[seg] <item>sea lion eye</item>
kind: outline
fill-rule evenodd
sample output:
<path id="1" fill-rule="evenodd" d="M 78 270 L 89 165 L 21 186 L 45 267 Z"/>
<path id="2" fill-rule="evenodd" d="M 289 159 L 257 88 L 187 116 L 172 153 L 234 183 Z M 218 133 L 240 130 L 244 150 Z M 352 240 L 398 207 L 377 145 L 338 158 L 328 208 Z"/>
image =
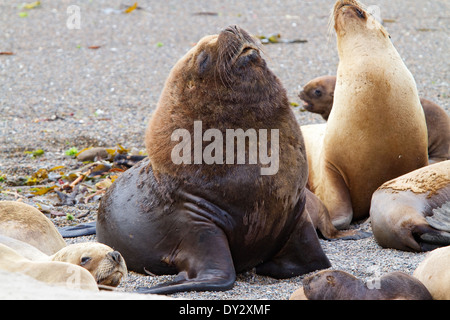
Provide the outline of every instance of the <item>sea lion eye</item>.
<path id="1" fill-rule="evenodd" d="M 81 264 L 82 266 L 89 262 L 91 259 L 91 257 L 82 257 L 81 260 Z"/>
<path id="2" fill-rule="evenodd" d="M 204 73 L 209 66 L 210 62 L 210 55 L 204 51 L 202 51 L 198 56 L 197 58 L 198 68 L 200 74 Z"/>
<path id="3" fill-rule="evenodd" d="M 322 94 L 321 90 L 317 89 L 314 91 L 314 95 L 317 97 L 321 97 L 322 95 Z"/>
<path id="4" fill-rule="evenodd" d="M 364 12 L 358 9 L 355 9 L 357 14 L 358 14 L 359 17 L 364 19 L 365 17 L 365 16 Z"/>

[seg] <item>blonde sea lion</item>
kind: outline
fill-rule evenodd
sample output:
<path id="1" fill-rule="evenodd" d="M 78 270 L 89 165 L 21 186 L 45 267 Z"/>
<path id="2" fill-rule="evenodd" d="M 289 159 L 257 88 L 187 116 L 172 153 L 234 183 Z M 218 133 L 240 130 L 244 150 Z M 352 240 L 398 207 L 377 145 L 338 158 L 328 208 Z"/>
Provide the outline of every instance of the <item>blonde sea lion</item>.
<path id="1" fill-rule="evenodd" d="M 175 280 L 149 289 L 144 287 L 138 292 L 167 294 L 180 291 L 227 290 L 233 287 L 237 273 L 256 267 L 257 274 L 280 278 L 286 278 L 329 267 L 330 263 L 323 251 L 312 223 L 304 208 L 306 204 L 307 162 L 300 130 L 287 98 L 286 92 L 278 78 L 269 70 L 254 38 L 236 25 L 225 29 L 218 35 L 208 36 L 200 40 L 172 69 L 146 133 L 146 143 L 149 159 L 140 162 L 120 176 L 107 191 L 100 204 L 97 222 L 97 236 L 98 240 L 120 251 L 125 258 L 130 269 L 142 273 L 146 270 L 154 274 L 179 274 Z M 239 155 L 237 147 L 220 152 L 228 132 L 238 130 L 248 133 L 266 133 L 267 141 L 260 140 L 260 151 L 270 144 L 272 156 L 280 155 L 274 173 L 265 172 L 270 166 L 257 161 L 250 163 L 251 150 L 256 144 L 244 144 L 245 160 L 241 165 L 228 160 Z M 174 162 L 174 150 L 179 150 L 180 129 L 194 140 L 194 146 L 187 144 L 183 149 L 184 161 Z M 201 140 L 204 133 L 196 131 L 196 122 L 201 122 L 206 134 L 214 134 L 215 152 Z M 215 154 L 215 161 L 202 161 L 201 156 Z"/>
<path id="2" fill-rule="evenodd" d="M 67 287 L 73 289 L 80 289 L 98 291 L 97 283 L 89 271 L 79 266 L 69 263 L 54 261 L 33 261 L 25 258 L 14 250 L 0 243 L 0 269 L 10 272 L 21 273 L 43 282 Z"/>
<path id="3" fill-rule="evenodd" d="M 426 251 L 434 249 L 440 246 L 450 245 L 450 159 L 416 170 L 385 183 L 373 194 L 370 215 L 372 229 L 375 239 L 380 246 L 408 251 Z"/>
<path id="4" fill-rule="evenodd" d="M 386 30 L 365 11 L 357 1 L 338 0 L 334 8 L 334 24 L 337 36 L 339 62 L 333 106 L 326 126 L 318 171 L 315 179 L 309 179 L 311 190 L 323 201 L 329 212 L 334 225 L 339 229 L 347 228 L 352 221 L 369 217 L 370 200 L 373 193 L 380 185 L 389 180 L 428 164 L 427 147 L 427 131 L 424 113 L 420 103 L 414 79 L 394 47 Z"/>
<path id="5" fill-rule="evenodd" d="M 450 300 L 450 248 L 448 245 L 447 247 L 439 248 L 430 252 L 423 261 L 422 261 L 414 272 L 413 276 L 415 277 L 425 285 L 435 300 Z"/>
<path id="6" fill-rule="evenodd" d="M 441 161 L 450 160 L 450 117 L 445 110 L 435 103 L 424 98 L 419 98 L 424 111 L 427 125 L 428 139 L 428 152 L 429 162 L 433 163 Z M 305 85 L 299 96 L 305 103 L 304 108 L 310 112 L 320 114 L 324 120 L 328 120 L 332 107 L 336 82 L 336 76 L 321 76 L 310 81 Z"/>
<path id="7" fill-rule="evenodd" d="M 116 286 L 119 284 L 123 276 L 127 275 L 127 269 L 125 261 L 120 253 L 103 244 L 94 242 L 90 242 L 74 244 L 67 246 L 65 242 L 60 243 L 61 237 L 51 221 L 37 209 L 29 205 L 20 202 L 8 201 L 0 201 L 0 243 L 9 247 L 25 258 L 32 261 L 50 262 L 55 261 L 71 263 L 82 267 L 88 270 L 92 274 L 99 285 Z M 52 254 L 45 253 L 42 249 L 52 252 Z M 59 250 L 55 251 L 56 248 L 60 248 Z M 56 242 L 57 246 L 53 246 Z"/>
<path id="8" fill-rule="evenodd" d="M 50 256 L 66 246 L 66 243 L 52 222 L 42 213 L 37 209 L 25 203 L 14 201 L 0 201 L 0 235 L 7 236 L 27 243 L 37 248 L 44 253 Z"/>
<path id="9" fill-rule="evenodd" d="M 432 296 L 425 286 L 417 279 L 405 273 L 399 272 L 395 272 L 387 274 L 375 280 L 375 283 L 368 284 L 348 273 L 336 270 L 323 270 L 308 277 L 303 280 L 303 285 L 291 295 L 290 300 L 432 300 Z"/>

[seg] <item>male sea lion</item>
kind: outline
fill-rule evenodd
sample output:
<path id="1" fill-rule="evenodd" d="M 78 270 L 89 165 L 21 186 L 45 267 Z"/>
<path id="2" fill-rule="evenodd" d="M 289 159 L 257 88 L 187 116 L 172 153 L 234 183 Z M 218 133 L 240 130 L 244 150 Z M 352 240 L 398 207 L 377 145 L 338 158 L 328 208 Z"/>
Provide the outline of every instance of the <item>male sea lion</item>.
<path id="1" fill-rule="evenodd" d="M 395 272 L 387 274 L 378 279 L 375 279 L 374 283 L 367 284 L 350 274 L 342 271 L 334 270 L 323 270 L 308 277 L 303 280 L 303 286 L 294 292 L 289 300 L 432 300 L 432 296 L 425 286 L 419 281 L 413 277 L 405 273 L 399 272 Z"/>
<path id="2" fill-rule="evenodd" d="M 87 290 L 98 291 L 97 283 L 91 273 L 84 268 L 70 263 L 55 261 L 33 261 L 25 258 L 14 250 L 7 246 L 0 244 L 0 269 L 10 272 L 21 273 L 46 283 L 69 287 L 72 289 L 83 289 Z"/>
<path id="3" fill-rule="evenodd" d="M 117 286 L 120 282 L 123 276 L 127 274 L 127 268 L 124 260 L 120 253 L 101 243 L 91 242 L 74 244 L 67 246 L 65 242 L 60 243 L 61 237 L 52 222 L 38 210 L 31 206 L 20 202 L 8 201 L 0 201 L 0 243 L 9 247 L 28 260 L 47 262 L 55 261 L 71 263 L 82 267 L 90 271 L 99 285 Z M 60 248 L 59 250 L 55 251 L 56 248 Z M 54 252 L 49 254 L 46 252 Z"/>
<path id="4" fill-rule="evenodd" d="M 311 190 L 323 201 L 329 212 L 334 225 L 339 229 L 345 228 L 354 220 L 358 220 L 368 217 L 371 197 L 374 191 L 384 182 L 428 164 L 427 147 L 427 132 L 424 113 L 421 107 L 414 79 L 391 42 L 388 34 L 380 24 L 374 20 L 368 23 L 369 14 L 363 10 L 357 1 L 349 0 L 338 0 L 334 8 L 334 17 L 339 57 L 339 62 L 333 106 L 326 127 L 321 154 L 318 174 L 314 180 L 309 179 Z"/>
<path id="5" fill-rule="evenodd" d="M 385 183 L 373 194 L 370 214 L 372 229 L 375 239 L 380 246 L 409 251 L 428 251 L 440 246 L 450 245 L 450 159 L 414 171 Z"/>
<path id="6" fill-rule="evenodd" d="M 286 93 L 279 80 L 268 68 L 253 37 L 236 25 L 225 29 L 218 35 L 208 36 L 199 41 L 172 69 L 146 133 L 146 144 L 149 157 L 122 174 L 107 191 L 100 204 L 97 222 L 97 239 L 124 254 L 129 269 L 142 273 L 146 270 L 154 274 L 179 274 L 175 281 L 139 291 L 153 293 L 168 293 L 193 290 L 227 290 L 233 287 L 236 273 L 255 267 L 257 273 L 278 278 L 286 278 L 331 266 L 322 249 L 310 218 L 305 212 L 305 188 L 308 170 L 301 132 L 289 105 Z M 279 155 L 276 173 L 264 175 L 262 169 L 270 169 L 259 161 L 250 164 L 254 143 L 245 144 L 245 163 L 238 165 L 227 161 L 239 154 L 239 148 L 219 154 L 223 144 L 220 136 L 238 128 L 248 133 L 269 131 L 266 136 L 270 142 L 260 139 L 259 151 L 270 145 L 272 156 Z M 217 144 L 215 154 L 220 156 L 209 165 L 196 156 L 212 156 L 211 145 L 198 144 L 198 134 L 195 121 L 201 121 L 205 134 L 214 133 Z M 194 138 L 194 147 L 183 148 L 184 163 L 176 164 L 172 157 L 179 144 L 172 137 L 180 130 Z"/>
<path id="7" fill-rule="evenodd" d="M 414 272 L 413 276 L 423 283 L 435 300 L 450 300 L 450 247 L 448 246 L 442 248 L 436 249 L 430 252 L 423 261 L 422 261 Z"/>
<path id="8" fill-rule="evenodd" d="M 427 126 L 428 138 L 428 152 L 429 162 L 433 163 L 441 161 L 450 160 L 450 117 L 445 110 L 435 103 L 424 98 L 419 98 L 424 111 Z M 320 114 L 327 121 L 332 108 L 334 93 L 336 82 L 336 76 L 322 76 L 312 80 L 305 85 L 299 96 L 305 103 L 304 108 L 311 112 Z"/>

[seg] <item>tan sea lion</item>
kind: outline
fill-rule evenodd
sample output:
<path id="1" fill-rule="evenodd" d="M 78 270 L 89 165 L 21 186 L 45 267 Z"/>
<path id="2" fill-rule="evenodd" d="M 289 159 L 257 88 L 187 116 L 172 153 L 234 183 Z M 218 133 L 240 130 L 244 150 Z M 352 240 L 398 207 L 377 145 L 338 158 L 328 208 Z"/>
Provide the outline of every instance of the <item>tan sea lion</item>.
<path id="1" fill-rule="evenodd" d="M 424 98 L 419 98 L 424 111 L 427 125 L 428 139 L 428 152 L 429 162 L 433 163 L 441 161 L 450 160 L 450 117 L 445 110 L 435 103 Z M 305 85 L 299 96 L 305 103 L 304 108 L 311 112 L 320 114 L 327 121 L 332 108 L 336 81 L 336 76 L 322 76 L 312 80 Z"/>
<path id="2" fill-rule="evenodd" d="M 373 194 L 370 214 L 372 229 L 375 239 L 382 247 L 392 248 L 409 251 L 428 251 L 440 246 L 450 245 L 450 159 L 414 171 L 385 183 Z"/>
<path id="3" fill-rule="evenodd" d="M 66 243 L 52 222 L 42 213 L 37 209 L 25 203 L 14 201 L 0 201 L 0 235 L 7 236 L 27 243 L 37 248 L 44 253 L 50 256 L 66 246 Z"/>
<path id="4" fill-rule="evenodd" d="M 414 272 L 413 276 L 415 277 L 425 285 L 435 300 L 450 300 L 450 247 L 449 246 L 437 249 L 430 252 L 423 261 L 422 261 Z"/>
<path id="5" fill-rule="evenodd" d="M 387 274 L 369 284 L 364 283 L 363 281 L 346 272 L 335 270 L 323 270 L 308 277 L 303 280 L 303 286 L 297 290 L 291 295 L 290 300 L 432 300 L 432 296 L 425 286 L 419 281 L 413 277 L 405 273 L 399 272 L 395 272 Z"/>
<path id="6" fill-rule="evenodd" d="M 107 191 L 100 204 L 97 222 L 97 239 L 122 253 L 130 269 L 142 273 L 146 271 L 156 274 L 178 274 L 175 280 L 149 289 L 145 287 L 138 292 L 167 294 L 180 291 L 225 290 L 232 288 L 237 273 L 255 267 L 258 274 L 279 278 L 286 278 L 329 267 L 330 263 L 323 251 L 309 216 L 304 209 L 306 204 L 307 162 L 300 129 L 289 105 L 286 92 L 278 78 L 269 70 L 254 38 L 237 26 L 230 26 L 217 35 L 204 37 L 174 66 L 167 80 L 156 109 L 150 121 L 145 140 L 149 157 L 122 174 Z M 256 143 L 251 134 L 266 134 L 267 141 L 259 139 L 259 160 L 269 155 L 260 152 L 270 145 L 273 163 L 258 161 L 254 158 Z M 235 136 L 227 141 L 226 135 L 240 130 L 252 143 L 237 143 L 241 148 L 234 147 Z M 245 160 L 238 164 L 234 160 L 245 151 Z M 231 140 L 233 148 L 225 148 Z M 197 130 L 199 124 L 207 131 Z M 188 143 L 193 136 L 194 145 Z"/>
<path id="7" fill-rule="evenodd" d="M 384 182 L 428 164 L 427 147 L 427 132 L 424 113 L 420 103 L 414 79 L 391 42 L 387 31 L 375 20 L 368 23 L 369 14 L 355 1 L 338 0 L 334 8 L 334 19 L 338 45 L 339 61 L 333 107 L 328 120 L 325 132 L 318 171 L 315 180 L 309 179 L 309 187 L 323 202 L 329 211 L 333 223 L 339 230 L 348 227 L 352 220 L 358 220 L 368 217 L 371 197 L 374 191 Z"/>
<path id="8" fill-rule="evenodd" d="M 98 291 L 97 283 L 89 271 L 79 266 L 69 263 L 54 261 L 33 261 L 25 258 L 9 247 L 2 244 L 0 244 L 0 269 L 10 272 L 21 273 L 43 282 L 56 285 L 68 287 L 72 289 L 83 289 L 87 290 Z"/>
<path id="9" fill-rule="evenodd" d="M 0 201 L 0 243 L 9 247 L 28 260 L 35 261 L 49 262 L 53 261 L 68 262 L 82 267 L 90 271 L 99 285 L 116 286 L 120 283 L 123 276 L 127 275 L 127 268 L 124 260 L 120 253 L 103 244 L 94 242 L 90 242 L 74 244 L 67 246 L 65 242 L 60 243 L 61 237 L 51 221 L 37 209 L 29 205 L 20 202 L 8 201 Z M 50 255 L 41 249 L 45 249 L 49 252 L 55 252 Z M 61 249 L 54 251 L 57 248 Z"/>

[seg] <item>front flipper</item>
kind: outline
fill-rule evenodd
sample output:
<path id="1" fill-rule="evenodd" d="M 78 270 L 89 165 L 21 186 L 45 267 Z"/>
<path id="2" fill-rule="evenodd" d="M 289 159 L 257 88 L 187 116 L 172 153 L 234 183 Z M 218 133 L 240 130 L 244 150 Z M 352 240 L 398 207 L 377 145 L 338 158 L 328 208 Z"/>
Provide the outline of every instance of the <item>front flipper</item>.
<path id="1" fill-rule="evenodd" d="M 295 228 L 283 248 L 270 260 L 256 267 L 256 274 L 264 275 L 279 279 L 288 278 L 331 267 L 331 263 L 326 256 L 320 244 L 317 234 L 309 216 L 305 210 L 302 214 Z M 303 207 L 296 209 L 303 210 Z"/>
<path id="2" fill-rule="evenodd" d="M 184 217 L 185 221 L 182 225 L 183 236 L 180 240 L 176 248 L 173 248 L 172 253 L 163 260 L 177 269 L 179 273 L 175 280 L 148 288 L 139 288 L 136 292 L 154 294 L 170 294 L 185 291 L 224 291 L 232 288 L 236 279 L 236 275 L 227 237 L 223 229 L 233 228 L 233 220 L 229 214 L 212 203 L 204 199 L 185 192 L 179 192 L 180 202 L 175 214 Z"/>
<path id="3" fill-rule="evenodd" d="M 339 230 L 332 224 L 329 213 L 327 209 L 321 200 L 314 194 L 308 190 L 306 190 L 306 210 L 309 215 L 314 226 L 322 236 L 325 240 L 358 240 L 366 238 L 372 235 L 370 232 L 366 232 L 359 230 L 355 229 L 343 230 Z"/>
<path id="4" fill-rule="evenodd" d="M 319 186 L 316 191 L 316 193 L 328 210 L 332 223 L 338 230 L 347 229 L 352 221 L 353 217 L 353 208 L 350 193 L 347 185 L 338 170 L 331 165 L 323 167 L 323 178 Z"/>

